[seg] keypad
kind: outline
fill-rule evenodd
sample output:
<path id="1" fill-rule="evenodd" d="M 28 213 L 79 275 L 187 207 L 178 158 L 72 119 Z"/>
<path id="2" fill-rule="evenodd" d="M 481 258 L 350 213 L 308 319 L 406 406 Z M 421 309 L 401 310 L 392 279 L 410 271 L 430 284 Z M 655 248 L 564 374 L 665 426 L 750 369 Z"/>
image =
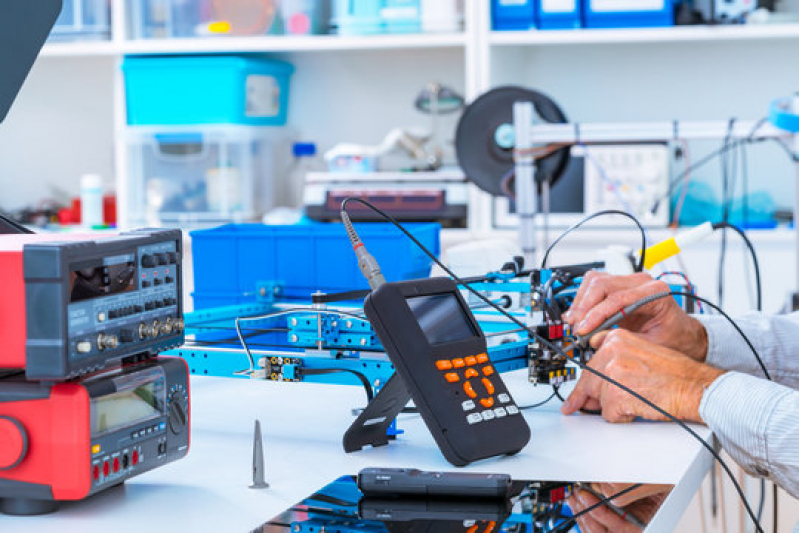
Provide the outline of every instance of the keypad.
<path id="1" fill-rule="evenodd" d="M 482 353 L 475 356 L 468 356 L 460 358 L 442 359 L 435 361 L 436 368 L 441 371 L 446 382 L 453 384 L 462 389 L 467 399 L 460 404 L 469 425 L 502 418 L 520 413 L 519 409 L 513 404 L 509 395 L 504 392 L 495 396 L 496 388 L 490 377 L 497 373 L 486 353 Z M 478 407 L 483 410 L 477 412 Z"/>

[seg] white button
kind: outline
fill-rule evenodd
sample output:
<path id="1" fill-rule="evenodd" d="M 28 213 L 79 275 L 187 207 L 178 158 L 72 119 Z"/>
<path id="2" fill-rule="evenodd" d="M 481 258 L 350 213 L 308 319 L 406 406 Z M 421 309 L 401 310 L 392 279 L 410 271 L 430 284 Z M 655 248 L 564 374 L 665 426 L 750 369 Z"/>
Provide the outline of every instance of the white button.
<path id="1" fill-rule="evenodd" d="M 106 319 L 106 313 L 102 312 L 99 312 L 97 316 L 98 323 L 99 322 L 104 322 Z"/>
<path id="2" fill-rule="evenodd" d="M 495 418 L 495 413 L 491 410 L 487 410 L 482 412 L 482 416 L 484 420 L 491 420 Z"/>
<path id="3" fill-rule="evenodd" d="M 467 416 L 467 421 L 470 425 L 478 423 L 482 421 L 482 416 L 478 413 L 473 413 Z"/>
<path id="4" fill-rule="evenodd" d="M 508 394 L 504 393 L 502 393 L 498 395 L 498 398 L 501 403 L 508 403 L 510 402 L 510 398 Z"/>
<path id="5" fill-rule="evenodd" d="M 505 408 L 503 407 L 499 407 L 494 410 L 494 412 L 497 418 L 501 418 L 507 416 L 507 412 Z"/>
<path id="6" fill-rule="evenodd" d="M 514 405 L 509 405 L 507 408 L 507 412 L 512 415 L 519 414 L 519 409 Z"/>
<path id="7" fill-rule="evenodd" d="M 81 341 L 76 344 L 76 349 L 78 353 L 88 353 L 90 352 L 92 348 L 92 344 L 88 341 Z"/>
<path id="8" fill-rule="evenodd" d="M 462 403 L 462 407 L 464 411 L 470 411 L 476 408 L 475 403 L 471 400 L 467 400 Z"/>

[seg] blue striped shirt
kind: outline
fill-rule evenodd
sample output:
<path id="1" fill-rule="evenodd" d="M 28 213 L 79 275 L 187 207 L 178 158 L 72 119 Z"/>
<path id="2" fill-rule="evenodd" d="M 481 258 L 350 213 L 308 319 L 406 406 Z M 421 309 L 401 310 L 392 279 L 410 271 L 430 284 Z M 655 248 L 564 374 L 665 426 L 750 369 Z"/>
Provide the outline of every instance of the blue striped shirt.
<path id="1" fill-rule="evenodd" d="M 768 381 L 751 351 L 729 322 L 721 316 L 697 316 L 708 333 L 708 350 L 706 362 L 715 367 L 729 371 L 713 382 L 704 392 L 700 406 L 700 416 L 719 439 L 724 449 L 751 475 L 769 478 L 795 497 L 799 497 L 799 313 L 770 317 L 752 312 L 736 321 L 758 351 L 774 381 Z"/>

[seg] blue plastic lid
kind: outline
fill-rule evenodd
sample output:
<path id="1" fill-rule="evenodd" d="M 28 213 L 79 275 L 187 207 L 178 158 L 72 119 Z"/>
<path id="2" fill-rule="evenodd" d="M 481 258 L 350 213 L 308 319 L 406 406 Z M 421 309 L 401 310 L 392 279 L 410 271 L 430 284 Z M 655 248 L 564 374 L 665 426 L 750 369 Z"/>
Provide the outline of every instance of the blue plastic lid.
<path id="1" fill-rule="evenodd" d="M 296 157 L 304 157 L 315 156 L 317 152 L 316 145 L 313 143 L 293 143 L 293 155 Z"/>

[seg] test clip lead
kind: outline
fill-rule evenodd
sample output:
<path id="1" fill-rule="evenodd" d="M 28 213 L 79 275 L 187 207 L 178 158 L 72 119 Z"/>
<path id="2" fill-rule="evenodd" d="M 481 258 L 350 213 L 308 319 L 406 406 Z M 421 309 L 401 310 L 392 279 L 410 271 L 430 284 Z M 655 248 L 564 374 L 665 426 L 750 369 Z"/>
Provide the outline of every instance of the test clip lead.
<path id="1" fill-rule="evenodd" d="M 585 335 L 574 335 L 574 344 L 581 349 L 584 350 L 589 348 L 591 339 L 597 334 L 607 330 L 616 325 L 628 316 L 644 306 L 652 302 L 672 295 L 671 290 L 659 293 L 653 294 L 623 308 L 614 314 L 593 330 Z"/>
<path id="2" fill-rule="evenodd" d="M 374 290 L 386 283 L 386 281 L 376 260 L 367 250 L 354 228 L 346 209 L 347 198 L 342 202 L 341 209 L 341 218 L 358 259 L 358 265 L 360 270 L 368 282 L 371 289 Z"/>

